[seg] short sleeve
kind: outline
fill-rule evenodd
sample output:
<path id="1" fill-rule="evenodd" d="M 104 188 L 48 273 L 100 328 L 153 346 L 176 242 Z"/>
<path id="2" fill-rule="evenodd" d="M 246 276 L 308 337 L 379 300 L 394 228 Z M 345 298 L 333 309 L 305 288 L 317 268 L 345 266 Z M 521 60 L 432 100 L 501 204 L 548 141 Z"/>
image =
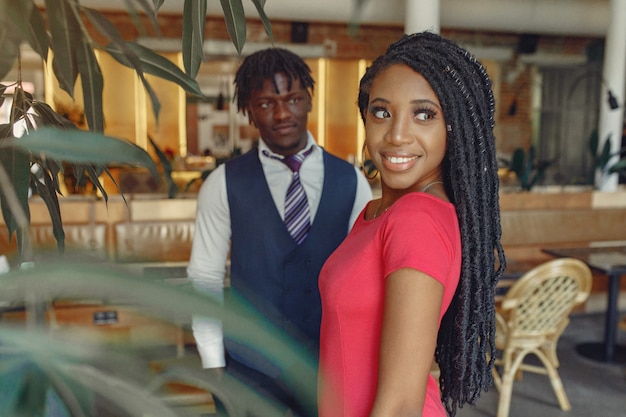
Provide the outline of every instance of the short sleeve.
<path id="1" fill-rule="evenodd" d="M 445 285 L 452 268 L 454 268 L 458 247 L 458 223 L 455 210 L 451 204 L 422 193 L 406 194 L 394 204 L 385 217 L 385 224 L 382 230 L 383 262 L 384 276 L 403 268 L 412 268 L 427 274 Z"/>

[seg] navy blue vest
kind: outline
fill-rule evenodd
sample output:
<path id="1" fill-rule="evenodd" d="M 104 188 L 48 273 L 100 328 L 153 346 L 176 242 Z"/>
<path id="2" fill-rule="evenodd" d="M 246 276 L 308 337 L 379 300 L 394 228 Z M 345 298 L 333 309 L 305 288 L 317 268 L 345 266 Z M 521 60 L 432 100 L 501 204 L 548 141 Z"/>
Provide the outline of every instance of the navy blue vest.
<path id="1" fill-rule="evenodd" d="M 316 358 L 318 353 L 321 316 L 321 304 L 318 287 L 318 276 L 324 262 L 346 236 L 356 194 L 357 179 L 354 166 L 324 151 L 324 178 L 323 189 L 319 206 L 306 239 L 301 245 L 296 245 L 287 230 L 274 203 L 263 172 L 257 149 L 253 149 L 247 153 L 225 164 L 228 202 L 230 209 L 232 234 L 231 251 L 231 292 L 242 297 L 261 314 L 257 317 L 262 317 L 296 340 Z M 226 346 L 233 357 L 244 362 L 249 362 L 232 351 L 234 345 L 227 340 Z"/>

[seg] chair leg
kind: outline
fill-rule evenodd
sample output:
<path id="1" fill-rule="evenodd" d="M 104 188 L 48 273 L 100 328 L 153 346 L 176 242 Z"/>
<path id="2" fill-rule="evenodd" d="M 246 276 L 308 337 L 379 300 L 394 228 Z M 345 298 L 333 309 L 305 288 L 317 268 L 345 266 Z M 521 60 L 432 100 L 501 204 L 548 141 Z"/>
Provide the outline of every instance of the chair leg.
<path id="1" fill-rule="evenodd" d="M 537 351 L 536 353 L 538 357 L 543 363 L 546 370 L 556 397 L 558 401 L 560 408 L 564 411 L 570 410 L 571 406 L 563 386 L 562 381 L 555 366 L 553 366 L 553 362 L 550 360 L 550 356 L 541 351 Z"/>
<path id="2" fill-rule="evenodd" d="M 508 417 L 510 408 L 510 404 L 511 400 L 514 376 L 514 373 L 508 372 L 503 372 L 503 373 L 499 390 L 499 397 L 497 413 L 497 417 Z"/>
<path id="3" fill-rule="evenodd" d="M 509 413 L 514 380 L 525 354 L 519 355 L 509 351 L 503 351 L 503 362 L 502 375 L 500 376 L 499 391 L 499 399 L 498 404 L 497 417 L 508 417 Z"/>

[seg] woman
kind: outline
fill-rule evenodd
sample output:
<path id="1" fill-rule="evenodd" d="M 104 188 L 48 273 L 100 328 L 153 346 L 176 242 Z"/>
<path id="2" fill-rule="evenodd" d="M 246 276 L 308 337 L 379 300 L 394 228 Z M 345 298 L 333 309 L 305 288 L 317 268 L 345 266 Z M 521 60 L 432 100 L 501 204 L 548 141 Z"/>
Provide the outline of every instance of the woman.
<path id="1" fill-rule="evenodd" d="M 344 241 L 325 263 L 319 281 L 323 307 L 320 362 L 320 417 L 446 416 L 446 411 L 453 416 L 459 406 L 475 401 L 492 383 L 491 370 L 494 353 L 494 287 L 506 264 L 500 240 L 501 231 L 498 198 L 498 183 L 493 126 L 494 103 L 490 80 L 484 69 L 468 52 L 436 34 L 425 32 L 404 37 L 389 47 L 386 53 L 374 61 L 361 80 L 358 103 L 365 126 L 367 149 L 381 176 L 382 196 L 368 204 Z M 439 387 L 430 372 L 434 357 L 440 368 Z"/>

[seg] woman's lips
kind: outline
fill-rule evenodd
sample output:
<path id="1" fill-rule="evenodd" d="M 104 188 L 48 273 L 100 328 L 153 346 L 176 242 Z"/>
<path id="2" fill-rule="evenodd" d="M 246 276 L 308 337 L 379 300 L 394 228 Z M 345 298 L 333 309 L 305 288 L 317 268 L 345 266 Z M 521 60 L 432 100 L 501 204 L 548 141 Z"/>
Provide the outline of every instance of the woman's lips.
<path id="1" fill-rule="evenodd" d="M 395 171 L 404 171 L 409 169 L 415 164 L 419 157 L 415 155 L 410 156 L 392 155 L 386 155 L 382 154 L 382 161 L 385 167 L 390 170 Z"/>

